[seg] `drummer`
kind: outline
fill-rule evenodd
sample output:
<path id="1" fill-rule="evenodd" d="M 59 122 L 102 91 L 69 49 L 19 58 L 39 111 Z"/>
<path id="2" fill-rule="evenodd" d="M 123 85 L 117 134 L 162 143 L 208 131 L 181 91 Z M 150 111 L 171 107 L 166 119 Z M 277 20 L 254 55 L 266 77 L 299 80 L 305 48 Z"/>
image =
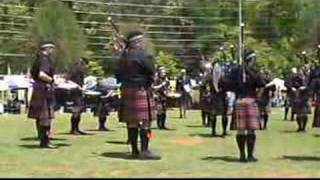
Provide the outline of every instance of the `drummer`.
<path id="1" fill-rule="evenodd" d="M 169 129 L 165 126 L 167 114 L 167 95 L 169 90 L 169 86 L 170 84 L 169 79 L 167 76 L 166 70 L 164 67 L 160 67 L 159 69 L 153 85 L 153 88 L 155 92 L 156 98 L 155 98 L 157 114 L 157 124 L 159 129 Z"/>
<path id="2" fill-rule="evenodd" d="M 84 79 L 86 68 L 87 63 L 88 65 L 88 61 L 85 57 L 80 57 L 79 59 L 74 65 L 69 73 L 69 75 L 68 80 L 72 81 L 78 85 L 78 87 L 77 91 L 73 94 L 73 98 L 74 102 L 72 109 L 71 123 L 71 127 L 70 134 L 77 135 L 86 135 L 87 133 L 80 130 L 79 126 L 81 119 L 81 113 L 84 111 L 85 107 L 83 99 L 82 91 L 82 87 L 84 83 Z"/>
<path id="3" fill-rule="evenodd" d="M 187 69 L 182 69 L 181 71 L 181 75 L 177 78 L 176 83 L 176 92 L 181 93 L 182 95 L 179 102 L 180 116 L 181 120 L 182 118 L 186 118 L 186 110 L 190 105 L 192 103 L 192 99 L 190 93 L 192 87 L 191 84 L 191 80 L 189 76 L 187 75 L 186 70 Z"/>

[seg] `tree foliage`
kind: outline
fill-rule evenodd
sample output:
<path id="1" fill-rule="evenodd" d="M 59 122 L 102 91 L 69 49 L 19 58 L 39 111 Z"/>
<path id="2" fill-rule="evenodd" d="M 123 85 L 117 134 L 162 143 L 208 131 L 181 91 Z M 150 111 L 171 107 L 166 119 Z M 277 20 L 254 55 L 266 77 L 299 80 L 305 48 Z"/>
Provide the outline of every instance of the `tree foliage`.
<path id="1" fill-rule="evenodd" d="M 41 42 L 47 41 L 51 41 L 55 43 L 57 48 L 56 55 L 57 65 L 60 70 L 66 70 L 70 68 L 69 65 L 72 64 L 71 62 L 76 60 L 83 55 L 86 47 L 86 41 L 83 32 L 81 31 L 74 14 L 71 10 L 59 1 L 51 0 L 40 4 L 39 6 L 39 10 L 35 12 L 34 21 L 30 25 L 30 44 L 31 50 L 36 49 Z"/>
<path id="2" fill-rule="evenodd" d="M 179 62 L 179 67 L 183 67 L 192 72 L 196 72 L 203 54 L 210 59 L 221 59 L 220 46 L 226 47 L 232 43 L 237 50 L 239 33 L 238 10 L 238 0 L 194 0 L 190 1 L 180 0 L 126 0 L 125 4 L 144 5 L 139 7 L 104 4 L 112 2 L 121 4 L 125 2 L 117 0 L 96 0 L 86 4 L 82 1 L 72 1 L 54 0 L 39 4 L 43 1 L 33 0 L 4 0 L 0 6 L 0 53 L 12 53 L 21 54 L 33 51 L 39 41 L 46 38 L 56 40 L 59 45 L 59 65 L 63 66 L 86 51 L 91 51 L 90 59 L 103 69 L 104 74 L 112 73 L 113 66 L 118 58 L 114 56 L 107 45 L 111 35 L 110 26 L 107 22 L 108 14 L 119 14 L 112 16 L 124 33 L 137 28 L 141 29 L 146 32 L 149 51 L 162 59 Z M 320 13 L 320 0 L 244 0 L 243 8 L 245 27 L 245 39 L 246 47 L 257 50 L 259 66 L 267 69 L 278 76 L 284 74 L 290 67 L 300 65 L 301 61 L 295 55 L 303 50 L 313 48 L 316 44 L 320 44 L 320 21 L 318 17 Z M 0 56 L 0 64 L 11 63 L 14 72 L 20 72 L 28 67 L 28 63 L 18 63 L 23 60 L 28 62 L 30 56 L 24 57 Z M 11 16 L 32 16 L 34 20 L 23 18 L 15 18 Z M 5 33 L 1 31 L 21 31 L 25 34 Z M 34 24 L 28 29 L 20 24 L 25 24 L 30 23 Z M 0 71 L 4 73 L 5 67 L 1 66 Z M 22 37 L 26 39 L 26 33 L 29 41 L 23 41 Z M 176 66 L 166 62 L 170 68 Z M 152 7 L 147 5 L 154 5 L 160 7 Z M 228 59 L 232 59 L 228 52 Z M 169 16 L 164 18 L 158 16 Z"/>

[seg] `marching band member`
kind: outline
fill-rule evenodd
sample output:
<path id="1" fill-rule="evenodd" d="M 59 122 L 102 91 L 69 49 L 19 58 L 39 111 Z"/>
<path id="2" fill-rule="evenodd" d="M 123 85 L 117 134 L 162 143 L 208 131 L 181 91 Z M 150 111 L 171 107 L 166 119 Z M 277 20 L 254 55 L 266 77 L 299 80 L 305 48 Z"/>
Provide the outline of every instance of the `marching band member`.
<path id="1" fill-rule="evenodd" d="M 156 155 L 149 150 L 149 147 L 151 135 L 151 125 L 154 118 L 154 108 L 155 104 L 152 95 L 151 85 L 152 85 L 155 72 L 153 57 L 146 52 L 144 48 L 145 45 L 143 33 L 139 31 L 134 31 L 129 34 L 127 38 L 128 43 L 127 47 L 121 56 L 115 73 L 118 80 L 121 84 L 121 98 L 119 114 L 119 118 L 120 122 L 126 122 L 129 129 L 128 130 L 129 141 L 132 148 L 132 158 L 155 159 L 160 159 L 161 157 Z M 138 134 L 140 130 L 141 148 L 141 153 L 138 148 Z"/>
<path id="2" fill-rule="evenodd" d="M 181 71 L 181 75 L 177 78 L 176 83 L 176 92 L 180 93 L 182 95 L 179 102 L 180 118 L 186 118 L 186 110 L 192 102 L 192 99 L 190 94 L 192 89 L 191 80 L 189 76 L 187 74 L 185 69 L 182 69 Z"/>
<path id="3" fill-rule="evenodd" d="M 54 107 L 55 103 L 54 90 L 54 86 L 53 88 L 55 69 L 54 64 L 52 56 L 54 52 L 55 46 L 52 42 L 44 42 L 40 47 L 37 57 L 32 66 L 31 71 L 32 78 L 34 79 L 33 90 L 28 115 L 28 117 L 36 120 L 36 125 L 40 142 L 40 148 L 57 148 L 51 144 L 49 136 L 52 122 L 54 118 Z"/>
<path id="4" fill-rule="evenodd" d="M 80 130 L 79 126 L 81 119 L 81 114 L 85 109 L 84 101 L 82 92 L 82 88 L 84 83 L 84 79 L 86 68 L 87 63 L 88 65 L 88 61 L 85 57 L 81 57 L 70 70 L 69 78 L 68 79 L 73 82 L 77 84 L 78 86 L 77 90 L 72 94 L 74 103 L 72 109 L 72 114 L 70 122 L 71 122 L 71 126 L 70 133 L 74 135 L 85 135 L 88 134 Z"/>
<path id="5" fill-rule="evenodd" d="M 297 132 L 305 132 L 305 129 L 307 124 L 308 116 L 311 112 L 311 108 L 309 104 L 309 101 L 310 93 L 307 87 L 306 77 L 304 77 L 304 74 L 300 71 L 299 73 L 296 68 L 292 68 L 292 73 L 289 77 L 285 82 L 285 86 L 293 93 L 293 104 L 292 111 L 294 111 L 296 115 L 296 119 L 298 126 Z"/>
<path id="6" fill-rule="evenodd" d="M 256 68 L 256 54 L 252 51 L 246 51 L 244 61 L 243 67 L 236 85 L 236 93 L 235 91 L 237 97 L 235 109 L 237 134 L 236 139 L 240 153 L 240 162 L 254 162 L 258 160 L 253 156 L 255 145 L 256 139 L 255 130 L 260 130 L 260 119 L 258 106 L 256 102 L 257 93 L 257 89 L 265 86 L 267 82 L 264 79 L 260 72 Z M 245 143 L 247 146 L 247 157 L 245 151 Z"/>
<path id="7" fill-rule="evenodd" d="M 157 124 L 159 129 L 168 129 L 165 124 L 166 123 L 167 113 L 167 95 L 169 90 L 169 86 L 170 84 L 169 79 L 166 74 L 166 70 L 164 67 L 160 67 L 158 73 L 158 74 L 155 78 L 154 85 L 153 83 L 153 88 L 155 91 L 155 98 L 157 114 Z"/>

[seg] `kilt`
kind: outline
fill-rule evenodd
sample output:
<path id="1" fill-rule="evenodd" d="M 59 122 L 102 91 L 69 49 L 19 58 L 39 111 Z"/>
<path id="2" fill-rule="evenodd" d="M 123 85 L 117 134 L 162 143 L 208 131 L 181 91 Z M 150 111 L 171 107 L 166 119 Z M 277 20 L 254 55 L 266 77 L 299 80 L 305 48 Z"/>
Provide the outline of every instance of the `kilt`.
<path id="1" fill-rule="evenodd" d="M 72 113 L 81 113 L 85 111 L 85 105 L 83 96 L 81 90 L 78 89 L 72 92 L 75 94 L 72 94 L 73 105 L 72 106 Z"/>
<path id="2" fill-rule="evenodd" d="M 147 90 L 143 87 L 126 87 L 121 89 L 121 98 L 119 114 L 119 121 L 121 122 L 125 122 L 129 125 L 138 125 L 141 123 L 149 122 L 155 119 L 155 103 L 150 90 Z"/>
<path id="3" fill-rule="evenodd" d="M 119 102 L 120 100 L 118 96 L 116 94 L 115 96 L 105 97 L 99 97 L 99 99 L 97 103 L 97 106 L 94 112 L 94 116 L 108 116 L 110 112 L 114 109 L 118 110 L 119 108 Z"/>
<path id="4" fill-rule="evenodd" d="M 271 108 L 269 102 L 269 100 L 265 99 L 261 99 L 257 100 L 257 102 L 260 114 L 261 115 L 265 115 L 270 113 L 271 112 Z"/>
<path id="5" fill-rule="evenodd" d="M 54 89 L 52 88 L 47 87 L 44 83 L 40 82 L 36 82 L 33 86 L 33 91 L 30 103 L 28 114 L 28 118 L 35 119 L 45 120 L 54 119 L 54 108 L 55 102 Z"/>
<path id="6" fill-rule="evenodd" d="M 292 109 L 297 115 L 298 116 L 304 116 L 310 114 L 311 114 L 311 105 L 309 99 L 309 95 L 307 90 L 299 90 L 296 97 L 295 99 L 294 97 Z"/>
<path id="7" fill-rule="evenodd" d="M 108 116 L 110 111 L 112 110 L 112 109 L 109 103 L 106 102 L 102 100 L 98 100 L 100 101 L 98 102 L 96 110 L 94 112 L 94 116 Z"/>
<path id="8" fill-rule="evenodd" d="M 160 95 L 155 98 L 156 110 L 157 114 L 161 114 L 166 113 L 167 107 L 166 101 L 166 97 L 164 97 L 161 95 Z"/>
<path id="9" fill-rule="evenodd" d="M 316 128 L 320 128 L 320 102 L 317 102 L 316 105 L 314 113 L 314 117 L 312 125 L 312 127 Z"/>
<path id="10" fill-rule="evenodd" d="M 227 106 L 226 93 L 224 92 L 220 92 L 218 93 L 212 94 L 211 97 L 211 113 L 214 115 L 223 115 L 227 112 L 228 104 Z"/>
<path id="11" fill-rule="evenodd" d="M 258 106 L 255 99 L 253 98 L 243 98 L 237 100 L 235 110 L 235 117 L 236 129 L 239 130 L 259 130 L 261 126 L 260 121 L 260 116 Z"/>
<path id="12" fill-rule="evenodd" d="M 210 95 L 209 93 L 205 94 L 204 93 L 200 95 L 200 109 L 203 111 L 208 113 L 211 112 L 211 104 Z"/>

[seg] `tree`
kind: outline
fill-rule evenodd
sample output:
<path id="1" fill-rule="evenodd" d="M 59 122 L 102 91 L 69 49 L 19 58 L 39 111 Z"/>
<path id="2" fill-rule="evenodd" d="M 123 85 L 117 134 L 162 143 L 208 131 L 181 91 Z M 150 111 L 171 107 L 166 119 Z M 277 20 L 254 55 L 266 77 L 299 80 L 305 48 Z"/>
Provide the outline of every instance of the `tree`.
<path id="1" fill-rule="evenodd" d="M 164 53 L 165 52 L 160 51 L 158 54 L 158 56 L 156 58 L 156 64 L 157 64 L 164 67 L 168 70 L 168 74 L 170 77 L 177 76 L 179 73 L 179 64 L 177 60 L 172 55 Z"/>
<path id="2" fill-rule="evenodd" d="M 68 70 L 70 65 L 72 61 L 76 60 L 84 54 L 86 46 L 86 41 L 84 36 L 76 20 L 74 13 L 60 1 L 50 0 L 51 1 L 46 1 L 39 6 L 39 10 L 37 10 L 34 17 L 34 21 L 30 24 L 29 28 L 30 32 L 30 46 L 33 53 L 39 44 L 44 41 L 53 41 L 57 47 L 56 56 L 58 68 L 59 70 L 64 71 Z"/>

